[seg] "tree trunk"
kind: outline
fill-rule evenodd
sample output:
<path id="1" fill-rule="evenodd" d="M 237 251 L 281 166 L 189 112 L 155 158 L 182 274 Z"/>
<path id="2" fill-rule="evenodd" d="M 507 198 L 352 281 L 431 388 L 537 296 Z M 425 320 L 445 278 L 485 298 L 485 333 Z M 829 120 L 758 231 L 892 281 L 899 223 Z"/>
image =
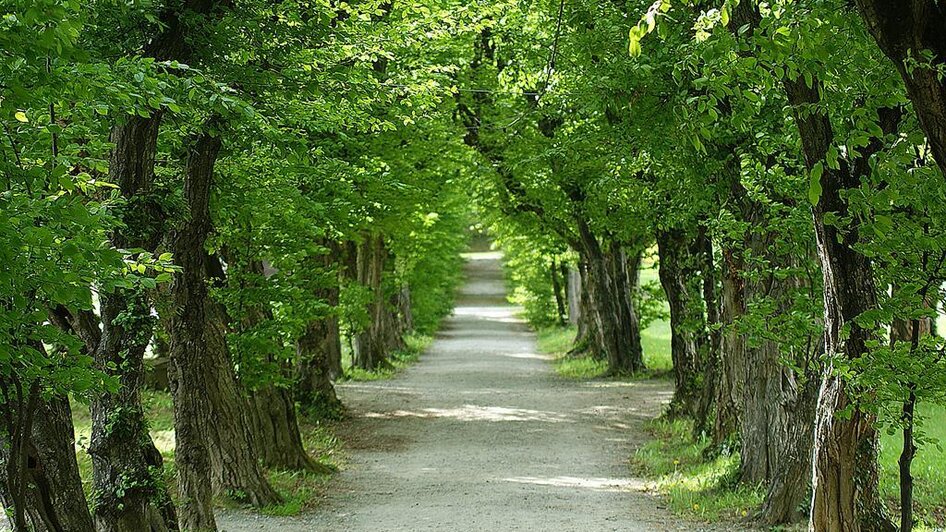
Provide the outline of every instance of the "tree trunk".
<path id="1" fill-rule="evenodd" d="M 694 417 L 697 412 L 700 395 L 699 383 L 702 364 L 700 356 L 700 346 L 707 334 L 703 310 L 698 258 L 691 255 L 692 246 L 691 235 L 680 229 L 658 230 L 656 237 L 659 256 L 659 277 L 670 307 L 671 344 L 675 389 L 669 408 L 669 415 Z"/>
<path id="2" fill-rule="evenodd" d="M 558 322 L 559 326 L 565 326 L 566 322 L 566 317 L 565 296 L 563 293 L 562 283 L 559 277 L 559 269 L 556 261 L 553 259 L 550 266 L 550 273 L 553 292 L 556 303 Z"/>
<path id="3" fill-rule="evenodd" d="M 397 296 L 397 313 L 400 325 L 399 328 L 401 332 L 405 334 L 414 330 L 414 319 L 413 314 L 411 290 L 409 285 L 405 283 L 401 288 Z"/>
<path id="4" fill-rule="evenodd" d="M 744 381 L 743 373 L 745 369 L 741 362 L 745 360 L 745 343 L 743 335 L 737 331 L 733 325 L 736 319 L 745 313 L 745 297 L 743 273 L 744 266 L 736 251 L 725 244 L 722 248 L 722 273 L 720 314 L 719 318 L 721 326 L 718 370 L 715 375 L 715 415 L 712 436 L 712 447 L 717 448 L 727 444 L 738 431 L 740 398 L 744 391 L 739 387 Z"/>
<path id="5" fill-rule="evenodd" d="M 336 258 L 331 254 L 324 254 L 319 257 L 317 268 L 331 271 L 332 280 L 328 286 L 318 288 L 313 295 L 317 299 L 324 301 L 329 307 L 327 314 L 310 320 L 301 336 L 296 340 L 295 397 L 302 407 L 321 416 L 333 418 L 339 415 L 342 405 L 335 393 L 333 381 L 342 375 L 341 360 L 341 339 L 338 314 L 339 296 L 338 272 L 336 266 Z M 330 244 L 331 249 L 339 246 Z"/>
<path id="6" fill-rule="evenodd" d="M 21 515 L 29 529 L 38 532 L 87 532 L 95 529 L 84 493 L 76 459 L 74 431 L 69 400 L 59 395 L 46 400 L 38 397 L 34 402 L 31 426 L 23 439 L 24 460 L 22 474 L 13 473 L 21 478 L 12 479 L 8 468 L 15 457 L 11 455 L 10 433 L 0 435 L 0 473 L 4 482 L 0 483 L 0 501 L 5 509 Z M 18 503 L 8 483 L 12 480 L 21 482 L 23 500 Z M 24 408 L 16 408 L 11 404 L 6 405 L 13 417 L 18 418 L 26 413 L 25 401 Z"/>
<path id="7" fill-rule="evenodd" d="M 576 338 L 567 356 L 575 357 L 589 356 L 599 360 L 604 358 L 604 349 L 600 346 L 594 309 L 591 305 L 590 287 L 590 276 L 588 272 L 587 261 L 582 257 L 573 276 L 575 280 L 575 284 L 569 288 L 578 295 L 569 300 L 570 305 L 574 304 L 578 310 L 574 313 L 577 326 Z"/>
<path id="8" fill-rule="evenodd" d="M 568 313 L 568 324 L 578 327 L 582 318 L 580 314 L 581 308 L 581 295 L 582 291 L 580 274 L 578 268 L 570 266 L 566 267 L 563 265 L 567 272 L 565 276 L 566 282 L 566 294 Z M 581 331 L 579 331 L 579 338 L 581 335 Z"/>
<path id="9" fill-rule="evenodd" d="M 946 6 L 938 0 L 913 0 L 909 2 L 900 2 L 889 0 L 857 0 L 857 5 L 863 19 L 882 51 L 891 59 L 901 76 L 922 128 L 928 139 L 935 159 L 942 173 L 946 176 L 946 81 L 939 70 L 946 60 L 946 37 L 943 30 L 946 26 Z M 929 65 L 919 54 L 927 51 L 933 53 Z"/>
<path id="10" fill-rule="evenodd" d="M 848 385 L 835 371 L 834 361 L 838 356 L 853 360 L 865 354 L 876 332 L 861 327 L 855 320 L 861 313 L 877 307 L 877 293 L 870 259 L 853 249 L 858 239 L 858 227 L 854 224 L 842 231 L 824 220 L 827 213 L 835 213 L 841 220 L 847 217 L 848 209 L 843 197 L 843 190 L 860 187 L 860 176 L 869 172 L 867 155 L 852 164 L 842 159 L 839 169 L 825 168 L 821 178 L 822 194 L 813 211 L 818 253 L 824 278 L 825 330 L 825 351 L 828 363 L 824 366 L 817 405 L 814 438 L 813 490 L 810 527 L 818 531 L 893 530 L 879 496 L 877 463 L 878 439 L 874 416 L 858 407 L 852 400 Z M 820 83 L 816 80 L 809 89 L 804 79 L 784 81 L 789 101 L 793 108 L 808 169 L 822 162 L 835 139 L 829 117 L 817 107 L 820 100 Z M 850 412 L 843 418 L 836 416 L 839 411 Z"/>
<path id="11" fill-rule="evenodd" d="M 631 292 L 635 283 L 629 276 L 628 263 L 623 250 L 614 243 L 606 253 L 585 221 L 578 219 L 581 238 L 581 246 L 587 261 L 588 293 L 589 304 L 593 309 L 596 328 L 597 342 L 608 362 L 610 374 L 633 373 L 644 369 L 640 337 L 639 324 L 631 299 Z M 636 265 L 633 273 L 635 280 L 637 275 Z"/>
<path id="12" fill-rule="evenodd" d="M 914 382 L 907 382 L 908 394 L 901 407 L 902 439 L 902 450 L 898 460 L 901 516 L 900 532 L 910 532 L 914 526 L 913 509 L 913 486 L 912 463 L 917 451 L 914 434 L 915 426 L 915 411 L 917 403 L 917 397 L 915 391 L 916 386 Z M 919 318 L 917 319 L 895 319 L 891 326 L 890 335 L 891 347 L 895 347 L 897 343 L 909 342 L 911 355 L 919 348 L 920 339 L 933 334 L 933 321 L 929 318 Z M 935 303 L 927 300 L 925 288 L 922 294 L 925 306 L 931 306 Z M 895 294 L 898 289 L 896 284 L 893 288 Z M 924 259 L 924 268 L 928 265 Z"/>
<path id="13" fill-rule="evenodd" d="M 717 383 L 721 369 L 721 347 L 720 312 L 717 295 L 718 291 L 717 286 L 718 273 L 716 268 L 712 241 L 705 227 L 701 225 L 698 232 L 695 252 L 700 258 L 700 266 L 702 273 L 702 295 L 706 311 L 706 322 L 709 329 L 709 337 L 702 346 L 704 363 L 702 368 L 703 382 L 693 428 L 693 435 L 695 439 L 709 433 L 710 418 L 716 406 Z M 711 441 L 718 442 L 718 436 L 715 431 Z"/>
<path id="14" fill-rule="evenodd" d="M 267 384 L 253 391 L 248 398 L 250 410 L 248 415 L 254 426 L 253 432 L 257 439 L 257 445 L 264 465 L 269 468 L 287 471 L 307 471 L 322 474 L 330 473 L 332 469 L 318 463 L 309 456 L 303 445 L 294 402 L 290 392 L 287 388 Z"/>
<path id="15" fill-rule="evenodd" d="M 207 482 L 208 473 L 213 491 L 259 506 L 274 504 L 281 500 L 268 483 L 259 464 L 259 456 L 246 402 L 235 376 L 226 341 L 226 318 L 220 308 L 209 298 L 206 275 L 208 258 L 204 246 L 211 229 L 209 203 L 214 167 L 221 144 L 219 137 L 201 133 L 190 148 L 186 164 L 184 194 L 190 217 L 171 235 L 171 247 L 181 271 L 176 274 L 171 290 L 173 305 L 169 321 L 172 359 L 175 369 L 174 397 L 179 476 L 186 476 L 181 483 L 181 499 L 187 508 L 181 511 L 182 528 L 214 528 Z M 190 461 L 182 468 L 179 460 L 183 453 Z"/>
<path id="16" fill-rule="evenodd" d="M 241 386 L 241 392 L 249 392 L 246 398 L 248 406 L 247 415 L 251 423 L 250 430 L 257 443 L 257 447 L 264 467 L 285 470 L 328 472 L 312 459 L 304 449 L 291 388 L 282 384 L 282 379 L 292 379 L 292 369 L 288 361 L 278 359 L 270 353 L 256 353 L 280 373 L 248 390 Z M 233 320 L 223 305 L 216 304 L 219 313 L 226 321 L 228 330 L 242 333 L 274 319 L 269 301 L 248 301 L 242 307 L 242 315 Z M 244 266 L 251 274 L 250 283 L 265 282 L 267 270 L 264 261 L 254 257 L 242 258 L 231 253 L 227 260 L 232 271 Z M 222 268 L 213 268 L 213 275 L 221 283 L 227 279 Z M 281 345 L 282 340 L 277 337 L 268 339 L 270 345 Z"/>
<path id="17" fill-rule="evenodd" d="M 388 253 L 382 235 L 371 235 L 358 245 L 357 260 L 357 281 L 371 290 L 372 299 L 368 306 L 370 322 L 366 330 L 356 334 L 353 361 L 355 366 L 368 371 L 372 371 L 392 366 L 387 358 L 390 351 L 402 344 L 396 329 L 396 317 L 390 309 L 391 297 L 386 293 L 384 279 L 385 265 Z"/>
<path id="18" fill-rule="evenodd" d="M 337 318 L 335 318 L 333 335 L 333 324 L 329 316 L 310 320 L 303 334 L 296 342 L 297 360 L 295 386 L 298 401 L 306 411 L 314 412 L 324 417 L 333 418 L 339 415 L 342 405 L 337 396 L 332 382 L 330 358 L 335 350 L 340 348 L 340 336 L 338 335 Z"/>
<path id="19" fill-rule="evenodd" d="M 96 494 L 95 515 L 96 528 L 101 532 L 143 530 L 173 530 L 177 528 L 173 505 L 162 481 L 163 461 L 150 436 L 141 406 L 140 391 L 144 382 L 143 355 L 151 339 L 154 325 L 149 294 L 144 289 L 119 289 L 114 292 L 100 294 L 102 330 L 100 340 L 94 345 L 86 344 L 99 369 L 119 379 L 119 392 L 101 395 L 92 404 L 92 434 L 89 452 L 93 462 L 93 488 Z M 110 160 L 110 181 L 117 184 L 128 202 L 122 216 L 125 225 L 111 235 L 111 244 L 120 249 L 138 248 L 153 252 L 164 235 L 165 212 L 152 190 L 154 160 L 161 113 L 156 111 L 150 118 L 130 117 L 112 128 L 110 140 L 114 145 Z"/>

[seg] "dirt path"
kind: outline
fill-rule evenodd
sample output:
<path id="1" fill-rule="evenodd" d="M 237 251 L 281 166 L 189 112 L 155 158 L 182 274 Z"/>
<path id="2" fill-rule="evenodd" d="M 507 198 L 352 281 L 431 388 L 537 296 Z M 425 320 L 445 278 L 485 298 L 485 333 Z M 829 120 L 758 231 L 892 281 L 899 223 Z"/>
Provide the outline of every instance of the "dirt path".
<path id="1" fill-rule="evenodd" d="M 514 314 L 516 309 L 506 303 L 497 256 L 477 253 L 467 266 L 468 279 L 455 312 L 421 361 L 389 382 L 341 384 L 338 391 L 355 416 L 342 433 L 352 455 L 350 464 L 332 483 L 327 500 L 317 512 L 293 518 L 273 518 L 230 512 L 220 516 L 219 525 L 226 531 L 274 530 L 285 531 L 491 531 L 524 530 L 558 531 L 665 530 L 699 530 L 701 526 L 673 520 L 655 497 L 643 491 L 643 481 L 628 475 L 627 458 L 644 437 L 640 424 L 657 414 L 672 392 L 665 382 L 572 382 L 557 378 L 547 360 L 536 352 L 534 336 Z"/>

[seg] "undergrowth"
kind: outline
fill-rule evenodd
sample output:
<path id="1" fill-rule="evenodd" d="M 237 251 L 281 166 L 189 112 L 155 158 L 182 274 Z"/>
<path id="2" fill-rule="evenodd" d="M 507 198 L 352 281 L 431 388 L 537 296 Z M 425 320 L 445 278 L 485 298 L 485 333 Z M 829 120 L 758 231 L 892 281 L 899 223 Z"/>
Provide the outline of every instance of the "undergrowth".
<path id="1" fill-rule="evenodd" d="M 636 451 L 631 460 L 632 467 L 653 483 L 654 489 L 666 497 L 669 507 L 674 512 L 705 521 L 726 521 L 743 519 L 762 503 L 764 494 L 761 490 L 736 484 L 739 465 L 739 454 L 722 455 L 709 460 L 703 458 L 707 442 L 691 440 L 692 425 L 689 421 L 657 419 L 647 423 L 646 430 L 654 438 Z"/>

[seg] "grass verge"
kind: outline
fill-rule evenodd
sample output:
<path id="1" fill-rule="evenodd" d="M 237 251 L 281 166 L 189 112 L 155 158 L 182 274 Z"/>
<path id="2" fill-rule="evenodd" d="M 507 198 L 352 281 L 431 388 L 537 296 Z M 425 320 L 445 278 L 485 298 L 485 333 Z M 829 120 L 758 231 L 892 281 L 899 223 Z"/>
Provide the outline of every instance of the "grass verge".
<path id="1" fill-rule="evenodd" d="M 762 501 L 764 494 L 761 490 L 739 485 L 735 482 L 739 464 L 738 453 L 706 460 L 703 454 L 707 445 L 706 441 L 693 441 L 691 437 L 692 423 L 684 420 L 670 421 L 658 419 L 647 423 L 647 431 L 654 438 L 637 450 L 631 459 L 632 468 L 652 482 L 656 491 L 665 496 L 671 510 L 676 513 L 704 521 L 734 521 L 748 516 Z"/>
<path id="2" fill-rule="evenodd" d="M 922 526 L 914 529 L 919 530 L 943 530 L 946 526 L 946 407 L 920 404 L 919 413 L 923 418 L 922 431 L 928 441 L 920 446 L 912 465 L 912 471 L 914 478 L 914 516 Z M 881 434 L 879 459 L 880 467 L 880 488 L 881 494 L 894 515 L 899 515 L 899 470 L 898 461 L 902 448 L 902 437 L 899 431 Z"/>

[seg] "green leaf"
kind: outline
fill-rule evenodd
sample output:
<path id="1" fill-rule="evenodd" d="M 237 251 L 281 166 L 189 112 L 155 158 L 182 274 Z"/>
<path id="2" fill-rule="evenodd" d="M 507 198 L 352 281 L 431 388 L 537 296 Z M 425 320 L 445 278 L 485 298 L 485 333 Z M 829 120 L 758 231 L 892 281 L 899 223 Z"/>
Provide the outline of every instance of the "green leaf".
<path id="1" fill-rule="evenodd" d="M 635 30 L 637 29 L 636 25 L 635 27 L 631 29 L 629 39 L 629 53 L 631 57 L 636 58 L 640 56 L 642 52 L 640 42 L 640 38 Z"/>
<path id="2" fill-rule="evenodd" d="M 18 121 L 22 123 L 28 123 L 29 121 L 27 116 L 24 112 L 20 111 L 19 111 L 14 114 L 14 118 Z"/>
<path id="3" fill-rule="evenodd" d="M 818 205 L 823 191 L 821 183 L 821 178 L 823 173 L 824 167 L 822 163 L 818 161 L 813 167 L 810 172 L 810 177 L 808 195 L 809 202 L 813 207 Z"/>

